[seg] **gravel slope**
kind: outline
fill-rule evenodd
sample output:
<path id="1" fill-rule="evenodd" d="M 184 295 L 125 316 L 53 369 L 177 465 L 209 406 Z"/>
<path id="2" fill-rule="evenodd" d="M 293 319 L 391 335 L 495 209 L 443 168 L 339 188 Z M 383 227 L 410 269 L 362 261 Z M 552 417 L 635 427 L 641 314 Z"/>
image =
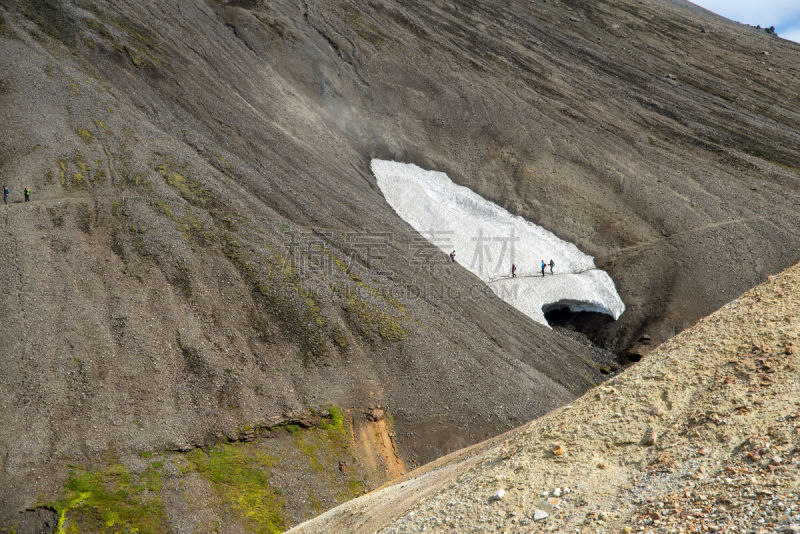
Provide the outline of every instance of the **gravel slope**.
<path id="1" fill-rule="evenodd" d="M 613 278 L 627 311 L 598 337 L 611 350 L 624 350 L 646 334 L 658 343 L 800 258 L 800 142 L 800 45 L 662 0 L 459 0 L 453 3 L 424 0 L 207 0 L 0 0 L 0 172 L 13 193 L 0 230 L 0 308 L 5 336 L 0 348 L 0 525 L 10 530 L 25 508 L 62 496 L 70 464 L 90 466 L 111 450 L 123 455 L 200 447 L 331 404 L 360 413 L 378 404 L 393 416 L 396 453 L 411 467 L 509 430 L 574 398 L 603 379 L 587 347 L 529 321 L 413 232 L 384 200 L 368 167 L 373 158 L 410 162 L 446 172 L 454 181 L 581 247 Z M 20 202 L 23 187 L 33 188 L 32 203 Z M 369 246 L 388 234 L 391 243 Z"/>
<path id="2" fill-rule="evenodd" d="M 800 527 L 800 381 L 797 376 L 800 365 L 800 263 L 741 296 L 652 352 L 646 359 L 576 401 L 514 431 L 474 457 L 455 460 L 350 503 L 297 528 L 297 532 L 519 532 L 711 532 L 797 532 Z M 413 487 L 421 498 L 409 504 L 408 487 Z"/>

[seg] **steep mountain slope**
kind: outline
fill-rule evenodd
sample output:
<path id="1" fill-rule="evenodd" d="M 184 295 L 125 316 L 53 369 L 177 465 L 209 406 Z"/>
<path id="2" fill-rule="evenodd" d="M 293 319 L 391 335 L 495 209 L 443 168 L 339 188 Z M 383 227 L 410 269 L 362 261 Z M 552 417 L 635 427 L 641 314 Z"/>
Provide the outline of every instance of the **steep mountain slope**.
<path id="1" fill-rule="evenodd" d="M 661 2 L 331 2 L 2 0 L 0 4 L 0 116 L 5 129 L 0 145 L 0 168 L 13 200 L 3 213 L 0 301 L 5 337 L 0 353 L 0 525 L 16 520 L 22 508 L 60 497 L 69 464 L 90 465 L 109 450 L 121 456 L 213 444 L 255 429 L 302 420 L 332 404 L 351 409 L 355 429 L 362 409 L 388 407 L 398 455 L 411 466 L 498 433 L 562 404 L 602 379 L 584 347 L 536 325 L 495 298 L 475 277 L 451 265 L 396 217 L 377 190 L 368 165 L 372 157 L 409 161 L 448 172 L 457 182 L 576 243 L 612 274 L 628 309 L 619 322 L 597 336 L 611 348 L 625 349 L 645 331 L 660 341 L 798 257 L 798 99 L 798 47 L 762 33 Z M 33 202 L 19 202 L 25 185 L 33 188 Z"/>
<path id="2" fill-rule="evenodd" d="M 135 469 L 136 454 L 194 447 L 246 436 L 247 429 L 267 429 L 308 419 L 331 404 L 353 409 L 354 419 L 372 405 L 389 409 L 394 445 L 406 463 L 423 462 L 541 414 L 602 379 L 585 348 L 535 325 L 499 301 L 475 277 L 451 266 L 396 218 L 377 192 L 366 160 L 320 112 L 317 104 L 236 39 L 214 4 L 123 5 L 9 2 L 3 12 L 3 173 L 13 193 L 3 216 L 2 313 L 8 336 L 2 350 L 0 467 L 2 524 L 14 524 L 23 508 L 69 495 L 68 464 L 101 474 L 108 464 Z M 19 193 L 25 185 L 33 188 L 33 202 L 21 203 Z M 320 40 L 321 56 L 339 62 L 327 44 Z M 298 10 L 297 23 L 319 41 Z M 285 38 L 287 47 L 296 45 L 300 35 Z"/>
<path id="3" fill-rule="evenodd" d="M 800 423 L 798 367 L 800 360 L 796 348 L 800 340 L 800 263 L 743 295 L 653 351 L 646 359 L 571 404 L 511 432 L 413 472 L 389 486 L 341 506 L 297 527 L 291 532 L 476 532 L 499 531 L 546 532 L 708 532 L 796 532 L 800 525 L 800 445 L 797 440 Z"/>

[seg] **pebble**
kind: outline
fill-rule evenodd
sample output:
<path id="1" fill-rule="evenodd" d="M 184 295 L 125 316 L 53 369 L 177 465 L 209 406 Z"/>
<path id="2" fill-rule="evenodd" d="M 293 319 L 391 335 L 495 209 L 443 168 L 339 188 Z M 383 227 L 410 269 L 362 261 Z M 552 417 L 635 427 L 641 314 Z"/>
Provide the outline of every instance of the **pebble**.
<path id="1" fill-rule="evenodd" d="M 534 514 L 533 518 L 535 521 L 539 521 L 544 519 L 548 517 L 549 515 L 548 513 L 543 510 L 539 509 L 534 510 Z"/>
<path id="2" fill-rule="evenodd" d="M 640 442 L 644 446 L 653 446 L 655 443 L 655 432 L 653 426 L 647 428 Z"/>

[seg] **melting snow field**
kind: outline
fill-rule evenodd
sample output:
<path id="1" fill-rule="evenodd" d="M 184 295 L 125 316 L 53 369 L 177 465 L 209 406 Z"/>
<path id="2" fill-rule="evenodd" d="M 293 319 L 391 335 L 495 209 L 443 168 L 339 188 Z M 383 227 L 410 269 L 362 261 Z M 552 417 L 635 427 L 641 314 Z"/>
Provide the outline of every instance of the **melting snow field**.
<path id="1" fill-rule="evenodd" d="M 596 268 L 592 257 L 583 253 L 574 245 L 560 239 L 550 232 L 486 200 L 469 189 L 453 183 L 445 173 L 424 170 L 415 165 L 374 159 L 371 166 L 379 187 L 390 205 L 404 220 L 433 244 L 448 254 L 455 249 L 457 262 L 478 276 L 491 287 L 498 296 L 536 321 L 547 326 L 544 314 L 550 307 L 566 306 L 575 311 L 590 311 L 608 314 L 617 320 L 625 308 L 612 280 L 606 272 Z M 554 275 L 541 276 L 541 260 L 549 264 L 551 259 L 555 262 Z M 511 278 L 511 263 L 517 264 L 517 277 Z"/>

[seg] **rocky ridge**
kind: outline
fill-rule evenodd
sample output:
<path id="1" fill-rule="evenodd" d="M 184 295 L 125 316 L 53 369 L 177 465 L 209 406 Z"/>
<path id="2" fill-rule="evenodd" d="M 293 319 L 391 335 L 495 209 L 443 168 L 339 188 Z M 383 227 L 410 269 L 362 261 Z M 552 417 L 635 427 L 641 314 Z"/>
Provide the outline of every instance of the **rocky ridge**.
<path id="1" fill-rule="evenodd" d="M 755 533 L 800 531 L 800 386 L 797 376 L 800 363 L 800 263 L 757 286 L 656 349 L 641 362 L 569 404 L 502 437 L 417 473 L 413 472 L 397 483 L 347 504 L 296 528 L 293 532 L 500 532 L 732 532 Z"/>

